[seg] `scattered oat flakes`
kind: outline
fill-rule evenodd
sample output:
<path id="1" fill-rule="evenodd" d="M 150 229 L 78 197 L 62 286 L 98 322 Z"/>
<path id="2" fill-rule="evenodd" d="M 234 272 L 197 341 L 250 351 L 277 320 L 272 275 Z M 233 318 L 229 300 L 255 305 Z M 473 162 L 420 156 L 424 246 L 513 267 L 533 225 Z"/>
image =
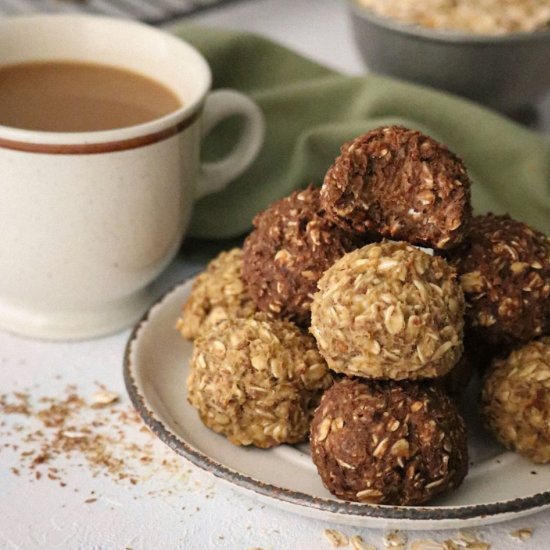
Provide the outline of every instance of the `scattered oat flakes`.
<path id="1" fill-rule="evenodd" d="M 464 550 L 467 548 L 468 544 L 469 543 L 467 543 L 461 539 L 448 539 L 442 542 L 444 550 Z"/>
<path id="2" fill-rule="evenodd" d="M 350 541 L 352 550 L 377 550 L 377 548 L 373 545 L 366 543 L 360 535 L 355 535 L 350 538 Z"/>
<path id="3" fill-rule="evenodd" d="M 476 536 L 472 531 L 462 530 L 459 533 L 459 538 L 460 540 L 465 542 L 466 543 L 473 543 L 478 541 L 477 537 Z"/>
<path id="4" fill-rule="evenodd" d="M 533 529 L 531 528 L 521 528 L 511 533 L 510 534 L 511 537 L 516 538 L 522 541 L 526 541 L 532 537 Z"/>
<path id="5" fill-rule="evenodd" d="M 445 545 L 434 540 L 429 539 L 427 540 L 419 540 L 413 541 L 411 546 L 411 550 L 446 550 Z"/>
<path id="6" fill-rule="evenodd" d="M 65 430 L 65 431 L 60 432 L 63 437 L 70 439 L 84 439 L 88 437 L 89 433 L 73 431 L 69 430 Z"/>
<path id="7" fill-rule="evenodd" d="M 119 400 L 119 395 L 113 392 L 108 391 L 103 389 L 95 392 L 92 397 L 93 401 L 92 408 L 100 408 L 115 403 Z"/>
<path id="8" fill-rule="evenodd" d="M 490 544 L 478 538 L 475 533 L 468 531 L 460 531 L 457 538 L 453 539 L 448 539 L 443 542 L 441 548 L 444 550 L 488 550 L 492 547 Z"/>
<path id="9" fill-rule="evenodd" d="M 482 541 L 475 541 L 477 542 L 470 543 L 465 547 L 469 550 L 490 550 L 491 546 L 489 543 Z"/>
<path id="10" fill-rule="evenodd" d="M 333 547 L 338 548 L 348 546 L 349 542 L 348 537 L 344 534 L 337 530 L 331 529 L 325 529 L 323 533 L 329 542 Z"/>
<path id="11" fill-rule="evenodd" d="M 385 535 L 383 541 L 386 548 L 389 548 L 402 550 L 405 546 L 407 542 L 407 539 L 406 535 L 399 531 L 391 531 Z"/>

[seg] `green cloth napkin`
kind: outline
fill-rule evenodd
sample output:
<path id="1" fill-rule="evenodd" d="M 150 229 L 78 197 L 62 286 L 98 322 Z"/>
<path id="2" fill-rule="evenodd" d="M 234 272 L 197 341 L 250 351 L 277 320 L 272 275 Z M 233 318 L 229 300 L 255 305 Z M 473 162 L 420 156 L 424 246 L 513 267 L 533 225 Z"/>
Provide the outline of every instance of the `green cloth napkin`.
<path id="1" fill-rule="evenodd" d="M 550 235 L 550 140 L 470 102 L 426 88 L 371 74 L 363 77 L 344 76 L 256 35 L 201 28 L 182 27 L 175 32 L 200 50 L 212 66 L 214 88 L 229 87 L 249 94 L 262 109 L 266 117 L 267 133 L 262 151 L 250 169 L 221 192 L 205 197 L 196 204 L 189 233 L 194 237 L 216 239 L 237 236 L 249 230 L 253 216 L 273 201 L 310 182 L 321 185 L 324 174 L 338 153 L 343 142 L 380 125 L 399 124 L 418 129 L 445 143 L 464 159 L 472 179 L 474 210 L 479 213 L 490 211 L 511 214 Z M 235 125 L 227 123 L 205 145 L 205 157 L 211 158 L 229 149 L 238 130 Z"/>

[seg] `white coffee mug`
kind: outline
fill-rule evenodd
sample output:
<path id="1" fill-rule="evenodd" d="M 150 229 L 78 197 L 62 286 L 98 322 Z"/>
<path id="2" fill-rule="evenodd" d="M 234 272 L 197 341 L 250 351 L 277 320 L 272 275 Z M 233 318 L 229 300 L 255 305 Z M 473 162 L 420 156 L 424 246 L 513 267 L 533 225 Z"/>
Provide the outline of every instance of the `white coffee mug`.
<path id="1" fill-rule="evenodd" d="M 110 333 L 129 325 L 143 313 L 151 299 L 148 286 L 171 261 L 180 246 L 190 218 L 193 203 L 198 197 L 219 190 L 243 172 L 255 158 L 263 142 L 264 123 L 261 111 L 249 98 L 233 90 L 210 91 L 211 75 L 205 59 L 190 45 L 171 35 L 139 23 L 92 16 L 35 16 L 0 19 L 0 66 L 31 61 L 77 61 L 114 66 L 143 74 L 170 88 L 184 104 L 181 108 L 151 122 L 113 130 L 76 133 L 41 132 L 0 126 L 0 326 L 15 333 L 49 339 L 78 339 Z M 245 118 L 245 130 L 228 156 L 214 163 L 199 163 L 201 139 L 221 120 L 235 114 Z"/>

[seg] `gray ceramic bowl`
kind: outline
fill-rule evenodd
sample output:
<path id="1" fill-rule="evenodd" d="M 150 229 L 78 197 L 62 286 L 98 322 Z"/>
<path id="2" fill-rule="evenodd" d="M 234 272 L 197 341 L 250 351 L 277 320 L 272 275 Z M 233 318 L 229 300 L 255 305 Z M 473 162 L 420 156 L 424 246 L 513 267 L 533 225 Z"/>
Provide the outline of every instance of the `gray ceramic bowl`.
<path id="1" fill-rule="evenodd" d="M 514 114 L 534 105 L 550 91 L 550 30 L 528 33 L 512 33 L 495 36 L 459 33 L 452 31 L 439 31 L 402 23 L 396 20 L 376 15 L 370 10 L 359 5 L 353 0 L 348 0 L 354 34 L 365 63 L 374 72 L 392 76 L 438 88 L 466 97 L 510 114 Z"/>

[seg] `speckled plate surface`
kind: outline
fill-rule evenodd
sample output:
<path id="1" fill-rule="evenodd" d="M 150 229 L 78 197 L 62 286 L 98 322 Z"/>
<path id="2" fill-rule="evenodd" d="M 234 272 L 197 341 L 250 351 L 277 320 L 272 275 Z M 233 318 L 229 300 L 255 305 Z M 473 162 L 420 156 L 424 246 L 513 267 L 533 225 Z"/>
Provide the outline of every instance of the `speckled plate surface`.
<path id="1" fill-rule="evenodd" d="M 306 516 L 362 527 L 413 529 L 437 529 L 458 528 L 500 522 L 550 508 L 550 466 L 537 466 L 499 447 L 476 421 L 476 406 L 463 406 L 470 431 L 470 451 L 472 463 L 468 477 L 458 490 L 439 499 L 429 506 L 417 507 L 378 506 L 341 501 L 332 496 L 323 486 L 308 453 L 308 445 L 294 447 L 285 445 L 269 450 L 237 447 L 203 426 L 195 410 L 187 403 L 185 386 L 193 345 L 183 340 L 174 328 L 181 306 L 190 292 L 192 281 L 188 281 L 175 288 L 152 307 L 131 334 L 124 358 L 124 378 L 131 400 L 146 424 L 164 442 L 197 466 L 269 503 Z M 473 387 L 464 400 L 474 404 L 476 391 Z"/>

